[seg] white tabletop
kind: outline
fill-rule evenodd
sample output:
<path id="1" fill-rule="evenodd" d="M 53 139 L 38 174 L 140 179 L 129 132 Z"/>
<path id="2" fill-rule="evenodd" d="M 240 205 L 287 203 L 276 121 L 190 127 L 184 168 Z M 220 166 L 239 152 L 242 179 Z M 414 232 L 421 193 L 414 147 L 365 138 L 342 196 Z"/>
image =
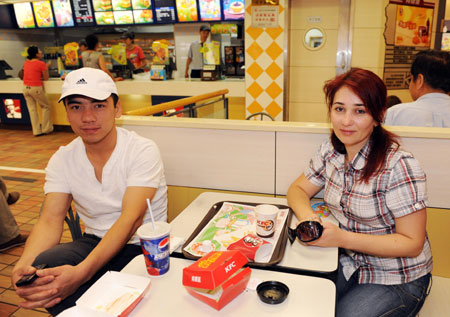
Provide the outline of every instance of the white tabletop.
<path id="1" fill-rule="evenodd" d="M 283 303 L 275 305 L 266 304 L 261 301 L 255 291 L 248 288 L 219 311 L 191 296 L 182 284 L 182 269 L 190 265 L 193 261 L 170 257 L 170 271 L 159 278 L 151 278 L 151 284 L 149 292 L 131 313 L 129 317 L 144 316 L 225 316 L 272 316 L 276 315 L 281 316 L 334 316 L 335 306 L 335 286 L 333 282 L 327 279 L 300 275 L 256 269 L 252 269 L 250 282 L 274 280 L 282 282 L 288 286 L 290 290 L 288 297 Z M 139 255 L 126 266 L 121 272 L 139 275 L 148 277 L 143 256 Z"/>
<path id="2" fill-rule="evenodd" d="M 201 194 L 188 206 L 171 222 L 171 234 L 177 236 L 181 237 L 187 240 L 212 206 L 221 201 L 234 201 L 288 205 L 286 199 L 251 195 L 243 195 L 212 192 L 205 192 Z M 287 241 L 284 257 L 277 266 L 284 269 L 325 273 L 330 273 L 336 271 L 338 266 L 338 248 L 327 248 L 308 246 L 300 243 L 297 239 L 292 245 Z M 291 223 L 291 228 L 296 228 L 297 218 L 293 215 Z M 322 220 L 337 223 L 332 215 Z M 182 252 L 180 247 L 176 252 Z"/>

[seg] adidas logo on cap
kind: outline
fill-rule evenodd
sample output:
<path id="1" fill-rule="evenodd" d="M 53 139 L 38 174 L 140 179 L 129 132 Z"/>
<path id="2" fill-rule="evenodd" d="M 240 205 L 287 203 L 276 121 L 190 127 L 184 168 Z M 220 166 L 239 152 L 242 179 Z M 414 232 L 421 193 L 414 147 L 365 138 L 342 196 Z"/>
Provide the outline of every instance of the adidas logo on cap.
<path id="1" fill-rule="evenodd" d="M 87 83 L 84 78 L 79 79 L 76 83 L 77 84 L 87 84 Z"/>

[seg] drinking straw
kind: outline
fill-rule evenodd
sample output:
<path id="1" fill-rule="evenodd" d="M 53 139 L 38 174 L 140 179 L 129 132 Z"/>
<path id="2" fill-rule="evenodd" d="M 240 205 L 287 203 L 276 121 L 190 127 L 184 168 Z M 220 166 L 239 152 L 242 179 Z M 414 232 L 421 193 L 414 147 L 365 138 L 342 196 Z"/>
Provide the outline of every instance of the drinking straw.
<path id="1" fill-rule="evenodd" d="M 151 218 L 153 229 L 153 231 L 156 231 L 156 228 L 154 219 L 151 206 L 150 203 L 150 201 L 148 197 L 147 200 L 146 198 L 147 203 Z"/>

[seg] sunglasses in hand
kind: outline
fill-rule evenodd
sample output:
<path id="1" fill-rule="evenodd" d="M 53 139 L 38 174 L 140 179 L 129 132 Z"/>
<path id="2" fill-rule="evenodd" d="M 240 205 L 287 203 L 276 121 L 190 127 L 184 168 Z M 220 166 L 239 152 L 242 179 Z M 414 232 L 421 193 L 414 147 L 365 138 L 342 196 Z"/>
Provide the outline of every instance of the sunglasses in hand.
<path id="1" fill-rule="evenodd" d="M 288 228 L 288 238 L 292 245 L 296 238 L 303 242 L 311 242 L 316 240 L 320 238 L 323 232 L 323 227 L 321 223 L 317 221 L 304 221 L 299 223 L 296 229 Z"/>

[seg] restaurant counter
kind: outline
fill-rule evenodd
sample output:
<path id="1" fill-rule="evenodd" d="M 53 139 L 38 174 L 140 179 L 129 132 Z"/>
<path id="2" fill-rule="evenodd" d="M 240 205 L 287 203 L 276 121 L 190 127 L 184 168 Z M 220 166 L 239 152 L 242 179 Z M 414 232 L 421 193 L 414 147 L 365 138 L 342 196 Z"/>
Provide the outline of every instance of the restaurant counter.
<path id="1" fill-rule="evenodd" d="M 239 104 L 245 107 L 245 80 L 233 78 L 217 81 L 202 81 L 199 79 L 177 79 L 162 81 L 153 81 L 149 80 L 149 72 L 144 74 L 134 75 L 136 77 L 130 80 L 118 81 L 116 83 L 120 97 L 123 112 L 143 107 L 152 105 L 152 95 L 163 96 L 193 96 L 224 89 L 228 89 L 229 104 Z M 52 118 L 55 125 L 69 125 L 66 119 L 66 115 L 64 109 L 59 106 L 57 102 L 60 96 L 63 82 L 60 78 L 51 78 L 44 83 L 45 90 L 52 105 Z M 8 78 L 10 79 L 0 81 L 0 94 L 18 94 L 22 94 L 23 82 L 18 78 Z M 1 98 L 8 98 L 6 95 Z"/>

